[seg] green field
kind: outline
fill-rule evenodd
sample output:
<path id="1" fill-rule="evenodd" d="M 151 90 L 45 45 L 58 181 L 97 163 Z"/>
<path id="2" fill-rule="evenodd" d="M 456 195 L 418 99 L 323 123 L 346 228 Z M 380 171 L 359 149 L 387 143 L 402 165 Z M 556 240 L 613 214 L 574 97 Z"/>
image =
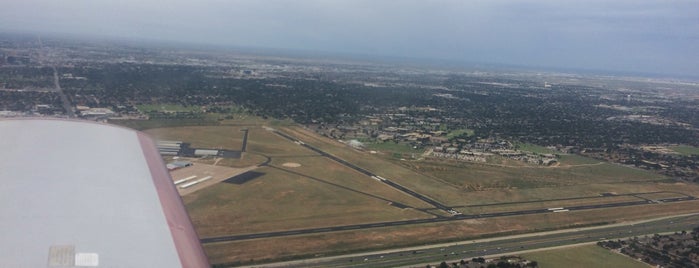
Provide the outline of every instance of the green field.
<path id="1" fill-rule="evenodd" d="M 690 146 L 684 145 L 677 145 L 679 146 L 674 146 L 668 147 L 671 149 L 676 152 L 686 156 L 693 155 L 699 155 L 699 148 L 697 147 Z"/>
<path id="2" fill-rule="evenodd" d="M 155 128 L 179 127 L 182 126 L 209 126 L 220 125 L 216 120 L 205 118 L 200 119 L 161 119 L 139 120 L 109 120 L 110 123 L 134 129 L 139 130 L 143 130 Z"/>
<path id="3" fill-rule="evenodd" d="M 535 153 L 540 154 L 557 154 L 558 152 L 554 150 L 549 149 L 545 147 L 529 143 L 515 143 L 515 148 L 522 151 L 526 151 Z"/>
<path id="4" fill-rule="evenodd" d="M 415 149 L 408 144 L 402 143 L 396 143 L 392 141 L 386 141 L 388 142 L 365 143 L 367 149 L 372 150 L 383 152 L 389 152 L 401 154 L 416 154 L 418 155 L 424 152 L 420 149 Z"/>
<path id="5" fill-rule="evenodd" d="M 583 156 L 570 154 L 568 155 L 561 155 L 559 159 L 559 160 L 562 164 L 569 165 L 590 165 L 602 163 L 603 161 Z"/>
<path id="6" fill-rule="evenodd" d="M 209 127 L 191 126 L 187 126 L 185 127 L 161 128 L 148 129 L 145 132 L 159 139 L 168 140 L 178 140 L 191 143 L 191 147 L 196 148 L 216 148 L 236 150 L 240 149 L 242 146 L 242 140 L 244 133 L 240 127 L 226 126 L 213 126 Z"/>
<path id="7" fill-rule="evenodd" d="M 137 106 L 138 110 L 144 113 L 157 112 L 166 112 L 164 113 L 173 112 L 202 112 L 202 107 L 193 105 L 194 106 L 185 106 L 178 104 L 142 104 Z"/>
<path id="8" fill-rule="evenodd" d="M 468 136 L 472 136 L 475 134 L 473 129 L 459 129 L 458 130 L 454 130 L 449 132 L 446 137 L 449 139 L 452 139 L 456 137 L 461 136 L 464 134 L 465 134 Z"/>
<path id="9" fill-rule="evenodd" d="M 601 267 L 630 268 L 651 267 L 651 266 L 621 254 L 615 253 L 595 245 L 582 246 L 558 249 L 522 254 L 521 256 L 528 260 L 537 261 L 540 268 L 557 268 L 562 267 L 573 268 Z"/>

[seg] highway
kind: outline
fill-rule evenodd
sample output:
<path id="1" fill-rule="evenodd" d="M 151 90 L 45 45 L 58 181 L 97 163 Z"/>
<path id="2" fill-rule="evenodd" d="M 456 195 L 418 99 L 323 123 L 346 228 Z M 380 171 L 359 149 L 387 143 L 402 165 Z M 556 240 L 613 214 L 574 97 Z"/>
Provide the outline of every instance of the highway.
<path id="1" fill-rule="evenodd" d="M 516 254 L 525 251 L 577 244 L 592 243 L 602 240 L 615 239 L 686 230 L 691 230 L 699 225 L 699 215 L 693 215 L 659 219 L 650 221 L 621 224 L 609 226 L 572 229 L 553 232 L 538 233 L 498 238 L 464 241 L 438 245 L 409 248 L 378 252 L 312 259 L 272 264 L 265 264 L 264 267 L 423 267 L 427 264 L 435 265 L 443 261 L 454 262 L 464 259 L 469 260 L 474 257 Z"/>

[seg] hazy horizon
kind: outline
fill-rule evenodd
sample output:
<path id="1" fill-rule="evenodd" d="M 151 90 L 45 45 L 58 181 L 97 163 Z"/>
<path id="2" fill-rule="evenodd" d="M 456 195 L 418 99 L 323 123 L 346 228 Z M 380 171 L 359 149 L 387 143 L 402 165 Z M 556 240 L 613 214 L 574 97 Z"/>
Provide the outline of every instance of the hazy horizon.
<path id="1" fill-rule="evenodd" d="M 0 30 L 15 32 L 36 32 L 124 39 L 286 50 L 428 60 L 573 70 L 597 70 L 631 74 L 636 73 L 684 77 L 696 77 L 699 70 L 699 51 L 695 48 L 699 40 L 699 14 L 694 1 L 588 1 L 581 3 L 558 1 L 513 1 L 509 0 L 483 1 L 310 1 L 225 1 L 221 0 L 187 1 L 170 1 L 165 5 L 157 2 L 129 0 L 119 1 L 70 0 L 66 1 L 36 0 L 9 0 L 0 11 Z"/>

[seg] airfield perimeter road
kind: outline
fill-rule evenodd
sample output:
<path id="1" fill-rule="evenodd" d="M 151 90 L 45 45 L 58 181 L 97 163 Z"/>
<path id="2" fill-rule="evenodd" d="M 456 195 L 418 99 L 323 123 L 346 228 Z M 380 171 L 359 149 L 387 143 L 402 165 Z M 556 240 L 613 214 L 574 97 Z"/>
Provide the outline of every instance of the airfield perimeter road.
<path id="1" fill-rule="evenodd" d="M 450 263 L 482 256 L 496 256 L 512 254 L 520 254 L 524 252 L 569 245 L 594 243 L 601 240 L 620 239 L 636 236 L 648 235 L 694 229 L 699 225 L 699 214 L 692 214 L 672 217 L 665 217 L 652 220 L 624 223 L 605 226 L 582 228 L 488 239 L 483 239 L 417 247 L 378 252 L 356 254 L 259 265 L 256 267 L 417 267 L 423 267 L 427 264 L 437 264 L 443 261 Z"/>

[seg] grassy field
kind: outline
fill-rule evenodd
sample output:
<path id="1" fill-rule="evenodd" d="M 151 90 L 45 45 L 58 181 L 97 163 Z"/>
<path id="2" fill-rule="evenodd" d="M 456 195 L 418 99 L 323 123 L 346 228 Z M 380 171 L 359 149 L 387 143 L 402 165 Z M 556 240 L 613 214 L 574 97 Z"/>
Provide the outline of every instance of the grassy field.
<path id="1" fill-rule="evenodd" d="M 680 145 L 678 146 L 674 146 L 668 147 L 674 151 L 686 156 L 693 155 L 699 155 L 699 148 L 697 147 L 690 146 L 684 145 Z"/>
<path id="2" fill-rule="evenodd" d="M 666 180 L 664 176 L 645 171 L 607 163 L 579 166 L 572 166 L 564 165 L 557 167 L 527 166 L 511 167 L 463 162 L 451 162 L 427 160 L 413 162 L 403 161 L 402 165 L 413 170 L 438 178 L 465 191 L 485 191 L 501 189 L 508 189 L 512 190 L 534 188 L 557 188 L 567 186 L 578 186 L 582 189 L 591 184 L 614 183 L 635 183 L 641 181 L 647 181 Z M 555 199 L 555 192 L 547 196 Z"/>
<path id="3" fill-rule="evenodd" d="M 275 157 L 270 165 L 286 170 L 290 173 L 299 173 L 304 175 L 311 179 L 324 182 L 330 187 L 344 189 L 348 191 L 357 191 L 375 199 L 383 199 L 408 205 L 417 208 L 430 208 L 430 205 L 405 194 L 397 190 L 356 171 L 342 165 L 332 160 L 320 156 L 298 157 L 293 156 L 289 157 Z M 282 166 L 285 163 L 296 163 L 302 165 L 299 167 L 292 168 Z"/>
<path id="4" fill-rule="evenodd" d="M 583 225 L 637 220 L 647 218 L 651 215 L 659 216 L 680 214 L 699 211 L 699 201 L 693 201 L 676 204 L 659 204 L 646 206 L 642 209 L 604 209 L 566 213 L 557 213 L 506 217 L 409 226 L 393 227 L 320 234 L 262 239 L 223 243 L 205 244 L 204 248 L 212 263 L 248 263 L 252 260 L 259 261 L 315 256 L 321 256 L 359 251 L 366 251 L 408 246 L 423 245 L 427 239 L 434 242 L 461 241 L 487 237 L 499 234 L 513 234 L 536 230 L 540 231 L 563 227 L 570 227 Z M 613 219 L 608 215 L 614 215 Z"/>
<path id="5" fill-rule="evenodd" d="M 198 234 L 202 237 L 222 235 L 329 226 L 368 222 L 375 222 L 406 219 L 424 218 L 429 215 L 410 209 L 402 209 L 392 206 L 386 201 L 338 187 L 332 187 L 325 183 L 270 167 L 255 169 L 261 176 L 243 184 L 221 183 L 184 197 L 184 201 Z"/>
<path id="6" fill-rule="evenodd" d="M 560 166 L 554 167 L 547 167 L 526 165 L 515 167 L 459 162 L 435 161 L 389 161 L 384 157 L 354 150 L 338 142 L 314 134 L 307 130 L 296 127 L 286 127 L 282 130 L 310 144 L 392 180 L 446 204 L 456 206 L 477 203 L 502 202 L 506 200 L 517 201 L 535 200 L 596 195 L 606 192 L 626 193 L 644 191 L 657 191 L 658 187 L 683 192 L 696 192 L 697 187 L 672 186 L 672 184 L 665 184 L 667 177 L 649 171 L 603 162 L 598 160 L 576 155 L 562 155 Z"/>
<path id="7" fill-rule="evenodd" d="M 408 144 L 402 143 L 397 143 L 390 141 L 385 142 L 365 143 L 367 149 L 372 150 L 384 152 L 389 152 L 403 154 L 415 154 L 419 155 L 424 151 L 419 149 L 415 149 Z"/>
<path id="8" fill-rule="evenodd" d="M 147 104 L 137 105 L 138 110 L 144 113 L 155 112 L 202 112 L 202 107 L 193 105 L 194 106 L 185 106 L 178 104 L 169 104 Z"/>
<path id="9" fill-rule="evenodd" d="M 584 246 L 566 248 L 522 254 L 525 259 L 537 261 L 540 268 L 551 268 L 566 267 L 573 268 L 578 267 L 582 268 L 593 267 L 635 268 L 644 267 L 653 267 L 649 265 L 621 254 L 615 253 L 611 251 L 595 245 L 588 245 Z"/>
<path id="10" fill-rule="evenodd" d="M 241 184 L 221 183 L 184 197 L 185 203 L 198 232 L 202 237 L 242 233 L 351 224 L 358 223 L 388 221 L 432 217 L 432 215 L 413 209 L 402 209 L 389 204 L 395 202 L 418 208 L 428 208 L 429 205 L 315 153 L 260 127 L 254 126 L 200 126 L 150 129 L 144 132 L 158 138 L 191 142 L 193 147 L 223 148 L 234 149 L 240 148 L 243 134 L 240 129 L 249 128 L 248 151 L 243 160 L 233 159 L 218 160 L 217 165 L 244 167 L 239 163 L 250 160 L 257 165 L 269 156 L 272 160 L 267 167 L 256 169 L 258 177 Z M 196 161 L 211 164 L 217 161 L 212 158 Z M 285 167 L 289 163 L 295 163 L 298 167 Z"/>
<path id="11" fill-rule="evenodd" d="M 202 163 L 211 165 L 224 166 L 238 168 L 242 168 L 260 164 L 266 162 L 267 158 L 261 155 L 253 153 L 244 153 L 240 159 L 213 158 L 202 158 L 191 160 L 196 163 Z"/>
<path id="12" fill-rule="evenodd" d="M 143 130 L 155 128 L 167 128 L 171 127 L 192 126 L 214 126 L 219 125 L 219 122 L 213 119 L 204 118 L 202 119 L 161 119 L 139 120 L 110 120 L 109 123 L 126 127 L 131 128 L 137 130 Z"/>
<path id="13" fill-rule="evenodd" d="M 381 157 L 365 152 L 359 152 L 341 143 L 317 135 L 307 130 L 296 127 L 286 127 L 281 129 L 289 134 L 298 138 L 309 144 L 317 147 L 340 158 L 369 170 L 383 177 L 388 178 L 404 186 L 437 200 L 449 203 L 454 200 L 462 200 L 466 197 L 465 192 L 458 188 L 445 182 L 416 172 L 394 162 L 388 161 Z"/>
<path id="14" fill-rule="evenodd" d="M 249 128 L 248 152 L 243 160 L 219 160 L 218 165 L 241 167 L 271 158 L 268 166 L 255 169 L 257 177 L 243 183 L 221 183 L 185 196 L 184 201 L 197 231 L 201 237 L 262 232 L 434 217 L 424 211 L 429 205 L 335 162 L 262 128 L 271 122 L 252 118 L 219 121 L 219 126 L 192 126 L 152 129 L 145 132 L 160 138 L 191 142 L 193 146 L 238 149 L 242 141 L 242 128 Z M 284 121 L 276 121 L 274 127 L 349 162 L 367 169 L 413 190 L 468 213 L 481 213 L 635 200 L 635 197 L 612 197 L 477 207 L 481 204 L 543 200 L 574 197 L 591 197 L 610 192 L 619 194 L 660 191 L 673 191 L 699 196 L 699 186 L 671 181 L 662 176 L 642 170 L 606 163 L 580 156 L 564 155 L 558 167 L 490 165 L 426 160 L 420 161 L 401 161 L 352 149 L 341 143 L 317 135 L 303 128 L 291 125 Z M 252 260 L 294 258 L 302 255 L 331 254 L 481 237 L 494 235 L 645 218 L 699 210 L 699 201 L 671 204 L 654 204 L 626 209 L 603 209 L 579 212 L 519 216 L 330 233 L 211 244 L 204 245 L 212 263 L 237 262 L 248 263 Z M 678 196 L 666 193 L 643 196 L 647 198 L 663 198 Z M 397 202 L 416 208 L 402 209 L 389 204 Z"/>
<path id="15" fill-rule="evenodd" d="M 537 145 L 528 143 L 515 143 L 515 148 L 519 149 L 518 150 L 531 152 L 541 154 L 556 154 L 559 153 L 555 151 L 542 146 Z"/>
<path id="16" fill-rule="evenodd" d="M 239 150 L 242 146 L 242 139 L 244 135 L 241 127 L 225 126 L 190 126 L 186 127 L 157 128 L 145 130 L 146 133 L 158 139 L 171 140 L 178 140 L 191 143 L 191 147 L 196 148 L 217 148 L 235 150 Z"/>
<path id="17" fill-rule="evenodd" d="M 561 165 L 590 165 L 597 164 L 602 162 L 604 162 L 599 160 L 583 156 L 577 155 L 561 155 L 559 159 Z"/>
<path id="18" fill-rule="evenodd" d="M 449 139 L 451 139 L 465 134 L 468 136 L 473 136 L 474 134 L 474 130 L 470 129 L 457 129 L 459 130 L 454 130 L 448 133 L 446 137 Z"/>

